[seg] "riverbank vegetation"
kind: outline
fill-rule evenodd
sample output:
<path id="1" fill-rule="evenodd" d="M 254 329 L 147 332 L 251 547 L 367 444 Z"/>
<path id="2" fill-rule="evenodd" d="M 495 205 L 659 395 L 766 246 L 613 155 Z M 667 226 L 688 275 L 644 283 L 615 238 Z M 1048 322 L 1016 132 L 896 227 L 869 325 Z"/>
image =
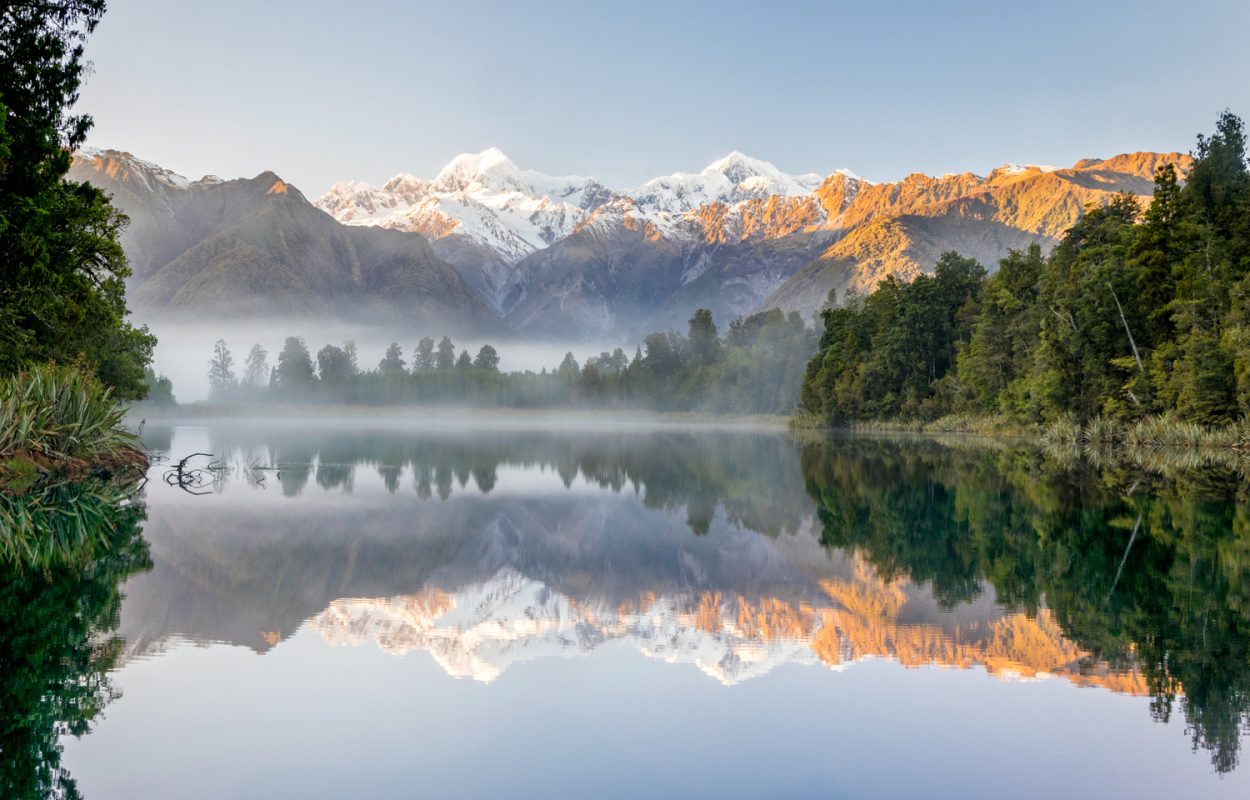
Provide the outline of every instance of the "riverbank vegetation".
<path id="1" fill-rule="evenodd" d="M 796 407 L 803 370 L 816 345 L 816 333 L 795 313 L 786 315 L 776 309 L 733 321 L 722 338 L 710 311 L 698 309 L 690 320 L 687 333 L 653 333 L 630 355 L 620 348 L 593 356 L 580 365 L 571 352 L 549 370 L 501 372 L 501 354 L 491 345 L 483 345 L 474 356 L 445 336 L 438 342 L 424 337 L 407 355 L 400 343 L 392 343 L 375 369 L 362 368 L 354 342 L 325 345 L 314 354 L 302 338 L 289 336 L 271 366 L 269 353 L 258 344 L 252 347 L 240 367 L 225 342 L 218 340 L 207 367 L 212 404 L 444 405 L 515 408 L 633 408 L 725 414 L 788 414 Z"/>
<path id="2" fill-rule="evenodd" d="M 906 284 L 889 278 L 870 294 L 826 311 L 818 355 L 810 362 L 803 382 L 802 404 L 809 417 L 830 426 L 950 426 L 959 419 L 967 428 L 1010 428 L 1072 439 L 1245 446 L 1250 396 L 1250 187 L 1243 121 L 1226 111 L 1212 136 L 1199 136 L 1192 169 L 1183 179 L 1170 164 L 1158 170 L 1153 201 L 1144 211 L 1131 195 L 1123 195 L 1104 208 L 1090 208 L 1047 257 L 1038 246 L 1008 255 L 990 277 L 978 262 L 948 252 L 933 271 Z"/>
<path id="3" fill-rule="evenodd" d="M 170 388 L 148 368 L 156 339 L 144 328 L 134 327 L 127 319 L 124 282 L 131 272 L 118 238 L 126 219 L 96 187 L 66 179 L 74 149 L 82 145 L 93 122 L 89 116 L 71 113 L 84 71 L 83 45 L 103 14 L 105 4 L 98 0 L 24 3 L 6 9 L 0 32 L 0 151 L 0 269 L 0 488 L 11 493 L 50 481 L 141 473 L 147 462 L 136 438 L 124 430 L 118 401 L 141 399 L 151 386 Z"/>
<path id="4" fill-rule="evenodd" d="M 112 391 L 85 369 L 77 367 L 37 366 L 0 380 L 0 489 L 14 491 L 52 480 L 72 480 L 88 476 L 105 477 L 141 474 L 148 464 L 137 437 L 123 426 L 124 409 L 115 402 Z"/>

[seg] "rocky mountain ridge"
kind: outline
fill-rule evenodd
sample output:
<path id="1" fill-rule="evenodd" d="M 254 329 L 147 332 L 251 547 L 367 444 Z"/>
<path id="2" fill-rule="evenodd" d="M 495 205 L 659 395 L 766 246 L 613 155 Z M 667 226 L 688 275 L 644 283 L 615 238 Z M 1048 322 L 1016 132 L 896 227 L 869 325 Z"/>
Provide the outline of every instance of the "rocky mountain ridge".
<path id="1" fill-rule="evenodd" d="M 316 203 L 346 223 L 418 230 L 431 238 L 435 251 L 472 276 L 469 280 L 516 328 L 554 337 L 577 331 L 599 335 L 679 327 L 695 307 L 710 307 L 721 321 L 774 306 L 810 315 L 849 290 L 868 291 L 888 274 L 908 278 L 931 268 L 942 251 L 954 249 L 975 257 L 992 269 L 1000 257 L 1035 242 L 1051 247 L 1088 205 L 1105 203 L 1119 191 L 1149 198 L 1155 170 L 1165 162 L 1187 167 L 1190 157 L 1176 153 L 1129 153 L 1106 159 L 1086 159 L 1069 168 L 1006 163 L 984 176 L 966 172 L 935 177 L 917 173 L 895 182 L 873 183 L 843 169 L 828 175 L 788 175 L 769 163 L 735 152 L 697 172 L 658 177 L 637 188 L 614 190 L 588 178 L 550 178 L 516 168 L 499 150 L 459 156 L 430 183 L 398 176 L 380 190 L 360 184 L 338 184 Z M 498 245 L 506 228 L 527 241 L 533 249 Z M 529 211 L 523 225 L 501 212 Z M 469 216 L 469 210 L 498 209 L 493 215 Z M 541 236 L 519 236 L 527 228 L 542 231 Z M 490 262 L 489 276 L 479 265 Z M 377 207 L 386 213 L 361 213 Z"/>
<path id="2" fill-rule="evenodd" d="M 285 315 L 340 313 L 345 306 L 362 318 L 423 318 L 454 329 L 513 330 L 532 337 L 565 340 L 634 340 L 651 331 L 682 327 L 695 308 L 709 307 L 722 326 L 739 316 L 775 307 L 809 316 L 852 291 L 866 293 L 889 274 L 907 279 L 931 269 L 942 252 L 954 249 L 992 268 L 1011 249 L 1053 245 L 1090 205 L 1103 204 L 1122 191 L 1148 202 L 1156 168 L 1169 162 L 1186 171 L 1191 158 L 1178 153 L 1135 153 L 1082 161 L 1068 168 L 1006 164 L 981 177 L 969 172 L 874 183 L 843 169 L 826 176 L 785 174 L 772 164 L 735 152 L 697 172 L 659 177 L 633 189 L 615 189 L 583 176 L 554 177 L 519 168 L 497 148 L 456 157 L 431 180 L 400 173 L 379 188 L 359 182 L 342 182 L 313 202 L 269 172 L 248 181 L 191 180 L 118 151 L 82 151 L 70 176 L 95 183 L 110 192 L 132 221 L 123 241 L 135 270 L 132 298 L 142 312 L 201 308 L 233 316 L 261 313 L 261 306 Z"/>
<path id="3" fill-rule="evenodd" d="M 344 226 L 313 206 L 300 191 L 271 172 L 228 182 L 212 176 L 194 181 L 120 151 L 85 150 L 75 155 L 69 178 L 92 183 L 107 192 L 130 221 L 121 239 L 134 272 L 128 289 L 131 306 L 145 319 L 202 317 L 236 319 L 325 318 L 375 322 L 436 333 L 498 333 L 508 329 L 455 269 L 435 255 L 423 236 L 396 231 Z"/>

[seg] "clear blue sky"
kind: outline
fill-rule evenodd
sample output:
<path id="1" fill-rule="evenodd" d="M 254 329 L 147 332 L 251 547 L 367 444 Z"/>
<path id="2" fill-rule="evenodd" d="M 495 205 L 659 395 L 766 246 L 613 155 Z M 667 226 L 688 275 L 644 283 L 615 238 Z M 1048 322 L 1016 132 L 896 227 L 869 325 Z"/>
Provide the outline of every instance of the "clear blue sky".
<path id="1" fill-rule="evenodd" d="M 910 172 L 985 171 L 1005 161 L 1068 165 L 1081 158 L 1141 149 L 1187 150 L 1224 107 L 1250 114 L 1250 4 L 1247 0 L 978 2 L 522 2 L 451 0 L 436 3 L 203 0 L 113 0 L 86 52 L 94 66 L 78 105 L 97 119 L 89 144 L 125 149 L 187 175 L 250 176 L 270 168 L 313 196 L 341 178 L 379 182 L 402 170 L 429 178 L 455 154 L 499 145 L 522 167 L 595 176 L 614 186 L 633 186 L 654 175 L 697 169 L 734 148 L 773 162 L 786 171 L 826 173 L 842 166 L 874 180 L 896 179 Z"/>

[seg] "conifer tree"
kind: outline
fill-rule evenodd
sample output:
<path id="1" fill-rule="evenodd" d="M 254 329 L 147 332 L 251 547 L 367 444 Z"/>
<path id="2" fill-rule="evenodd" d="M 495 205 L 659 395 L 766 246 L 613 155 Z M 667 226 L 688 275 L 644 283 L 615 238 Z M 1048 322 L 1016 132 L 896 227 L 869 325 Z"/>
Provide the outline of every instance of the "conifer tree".
<path id="1" fill-rule="evenodd" d="M 15 372 L 25 364 L 54 360 L 66 363 L 83 360 L 123 399 L 139 398 L 148 390 L 144 375 L 155 341 L 145 328 L 135 328 L 126 320 L 124 279 L 131 273 L 118 239 L 125 220 L 103 193 L 87 184 L 65 181 L 73 150 L 81 146 L 92 124 L 90 116 L 71 114 L 84 72 L 83 45 L 105 10 L 104 0 L 33 0 L 5 5 L 0 16 L 0 260 L 0 374 Z"/>

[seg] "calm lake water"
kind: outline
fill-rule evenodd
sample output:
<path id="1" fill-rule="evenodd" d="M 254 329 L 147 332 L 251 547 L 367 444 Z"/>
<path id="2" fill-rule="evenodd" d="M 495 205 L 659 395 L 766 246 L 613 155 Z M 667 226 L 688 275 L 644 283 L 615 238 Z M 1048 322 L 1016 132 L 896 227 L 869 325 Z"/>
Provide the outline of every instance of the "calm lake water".
<path id="1" fill-rule="evenodd" d="M 70 568 L 6 569 L 0 662 L 9 664 L 4 767 L 13 796 L 40 796 L 52 768 L 63 769 L 87 798 L 616 797 L 1056 798 L 1246 797 L 1250 768 L 1238 768 L 1250 701 L 1250 517 L 1245 478 L 1232 469 L 1176 459 L 1134 465 L 1039 453 L 1034 446 L 857 438 L 799 445 L 782 431 L 612 427 L 547 430 L 497 421 L 428 429 L 286 421 L 148 427 L 149 444 L 170 457 L 209 452 L 227 467 L 198 495 L 165 484 L 169 462 L 155 464 L 141 502 L 123 510 L 120 537 Z"/>

